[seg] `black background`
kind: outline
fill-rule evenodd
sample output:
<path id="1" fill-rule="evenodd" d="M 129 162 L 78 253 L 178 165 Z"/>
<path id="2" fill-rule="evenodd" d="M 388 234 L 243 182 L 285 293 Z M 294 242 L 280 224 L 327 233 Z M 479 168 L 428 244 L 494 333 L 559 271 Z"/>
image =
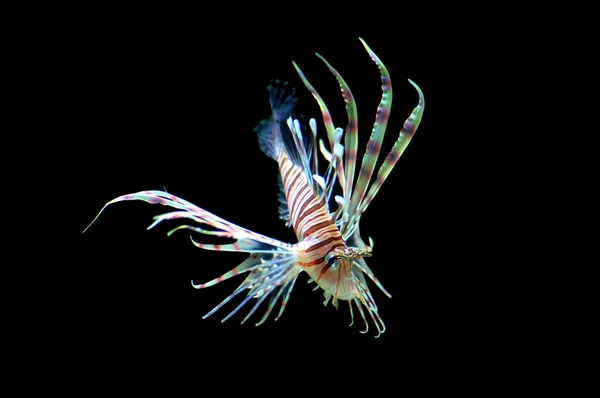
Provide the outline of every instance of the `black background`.
<path id="1" fill-rule="evenodd" d="M 461 48 L 457 41 L 441 41 L 432 24 L 416 15 L 372 20 L 372 16 L 332 19 L 300 13 L 298 19 L 276 13 L 245 19 L 214 18 L 206 12 L 196 19 L 162 14 L 156 9 L 150 16 L 141 11 L 122 17 L 117 13 L 92 13 L 51 27 L 52 34 L 38 36 L 37 62 L 46 66 L 39 72 L 39 102 L 48 105 L 48 123 L 59 131 L 47 138 L 55 148 L 51 181 L 68 185 L 63 192 L 67 231 L 58 246 L 60 264 L 44 271 L 56 281 L 49 300 L 37 303 L 50 344 L 77 367 L 94 368 L 108 362 L 112 368 L 109 379 L 128 378 L 133 369 L 157 376 L 165 368 L 191 362 L 190 371 L 205 372 L 211 368 L 235 371 L 272 370 L 305 363 L 329 373 L 329 367 L 390 372 L 423 381 L 434 369 L 450 367 L 458 359 L 473 363 L 496 347 L 484 336 L 497 325 L 483 320 L 483 309 L 473 302 L 473 290 L 484 289 L 470 284 L 471 270 L 449 252 L 453 237 L 444 213 L 456 192 L 448 189 L 448 163 L 442 160 L 439 127 L 454 122 L 440 116 L 440 72 L 452 62 L 439 56 L 442 47 L 457 58 Z M 185 231 L 168 238 L 165 233 L 178 224 L 171 223 L 146 231 L 154 216 L 169 209 L 139 201 L 111 205 L 85 234 L 80 234 L 106 202 L 118 196 L 142 190 L 164 189 L 243 227 L 286 242 L 296 242 L 293 232 L 277 216 L 276 163 L 260 152 L 253 128 L 270 113 L 266 88 L 272 79 L 280 79 L 297 88 L 297 116 L 320 119 L 320 109 L 291 66 L 294 59 L 326 102 L 336 126 L 346 127 L 346 112 L 336 79 L 314 54 L 321 54 L 340 72 L 352 90 L 359 110 L 359 160 L 372 128 L 381 93 L 380 73 L 359 41 L 360 35 L 387 66 L 394 89 L 393 107 L 378 166 L 393 144 L 419 98 L 408 77 L 422 87 L 426 101 L 424 116 L 416 135 L 361 221 L 363 240 L 373 237 L 376 246 L 368 264 L 393 297 L 389 299 L 374 286 L 370 286 L 388 331 L 375 340 L 373 326 L 365 336 L 359 333 L 363 326 L 356 309 L 352 328 L 347 305 L 323 307 L 322 291 L 313 291 L 304 274 L 298 278 L 285 313 L 276 323 L 272 317 L 258 328 L 253 325 L 263 315 L 260 310 L 243 326 L 244 309 L 223 324 L 219 321 L 233 309 L 241 297 L 204 321 L 201 317 L 237 288 L 243 276 L 204 290 L 194 290 L 189 281 L 204 282 L 225 273 L 244 260 L 246 255 L 203 251 L 193 247 Z M 382 386 L 393 386 L 394 378 L 376 376 Z M 102 385 L 94 375 L 89 382 Z"/>
<path id="2" fill-rule="evenodd" d="M 559 332 L 571 324 L 555 317 L 555 311 L 571 311 L 564 293 L 565 281 L 544 281 L 548 263 L 540 254 L 557 252 L 537 230 L 556 221 L 543 199 L 531 200 L 547 164 L 537 158 L 548 131 L 537 123 L 557 118 L 545 109 L 537 116 L 531 109 L 555 98 L 556 81 L 573 81 L 565 70 L 543 74 L 559 60 L 579 66 L 559 43 L 571 43 L 563 18 L 546 18 L 547 8 L 532 8 L 534 14 L 508 4 L 463 8 L 453 2 L 446 10 L 430 3 L 272 4 L 222 2 L 182 7 L 175 5 L 84 6 L 24 5 L 21 14 L 7 12 L 3 63 L 6 83 L 4 159 L 5 217 L 20 219 L 4 246 L 16 255 L 3 257 L 3 288 L 9 292 L 4 303 L 3 331 L 16 331 L 5 338 L 9 368 L 26 376 L 21 388 L 73 390 L 81 397 L 93 392 L 152 393 L 179 397 L 178 388 L 195 388 L 195 394 L 287 394 L 308 389 L 308 394 L 346 395 L 514 388 L 519 381 L 532 379 L 537 392 L 539 378 L 557 364 L 556 341 L 571 342 Z M 283 241 L 295 242 L 294 233 L 277 218 L 276 164 L 259 150 L 253 128 L 269 114 L 266 86 L 276 77 L 297 87 L 297 115 L 320 120 L 319 108 L 298 77 L 290 61 L 295 60 L 327 103 L 336 126 L 345 127 L 346 113 L 336 80 L 314 53 L 319 52 L 343 75 L 358 101 L 360 151 L 371 133 L 381 87 L 379 72 L 357 38 L 361 36 L 389 68 L 394 88 L 393 106 L 381 157 L 386 155 L 419 97 L 406 78 L 414 80 L 425 93 L 426 107 L 418 132 L 361 221 L 362 238 L 374 237 L 375 247 L 368 264 L 394 298 L 390 299 L 370 285 L 388 330 L 378 339 L 360 333 L 360 319 L 350 328 L 347 306 L 323 308 L 323 297 L 300 275 L 282 319 L 254 327 L 261 310 L 245 325 L 239 324 L 249 306 L 222 325 L 220 321 L 239 300 L 204 321 L 200 318 L 234 290 L 243 276 L 202 291 L 191 288 L 190 280 L 206 281 L 225 273 L 245 259 L 243 255 L 202 251 L 192 245 L 186 232 L 166 237 L 174 222 L 147 232 L 152 217 L 169 209 L 140 202 L 112 205 L 85 234 L 81 233 L 107 201 L 130 192 L 162 188 L 239 225 Z M 535 168 L 530 173 L 517 162 L 520 151 Z M 535 135 L 535 149 L 523 150 L 523 143 Z M 549 30 L 536 27 L 539 21 L 552 25 Z"/>

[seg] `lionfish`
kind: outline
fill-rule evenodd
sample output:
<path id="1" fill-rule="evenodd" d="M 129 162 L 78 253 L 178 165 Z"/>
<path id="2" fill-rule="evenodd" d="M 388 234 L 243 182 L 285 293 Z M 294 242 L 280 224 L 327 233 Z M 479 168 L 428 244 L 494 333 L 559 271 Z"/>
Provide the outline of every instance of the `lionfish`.
<path id="1" fill-rule="evenodd" d="M 340 300 L 349 302 L 351 325 L 354 321 L 353 302 L 357 308 L 364 322 L 366 333 L 370 327 L 363 306 L 378 331 L 376 338 L 385 331 L 385 326 L 365 279 L 365 274 L 385 295 L 392 298 L 365 262 L 365 257 L 372 256 L 373 240 L 369 237 L 369 246 L 362 240 L 359 228 L 360 219 L 412 138 L 420 122 L 424 108 L 424 96 L 419 87 L 409 79 L 419 94 L 419 103 L 405 122 L 397 140 L 380 167 L 375 179 L 368 189 L 383 140 L 392 104 L 392 88 L 389 74 L 385 66 L 364 41 L 359 38 L 371 58 L 380 70 L 383 94 L 376 113 L 376 118 L 355 184 L 358 127 L 356 103 L 350 89 L 339 73 L 321 55 L 316 54 L 325 64 L 338 81 L 346 107 L 348 120 L 346 129 L 335 128 L 326 104 L 304 75 L 296 63 L 292 62 L 302 81 L 319 104 L 326 132 L 328 149 L 323 139 L 319 139 L 319 148 L 328 165 L 323 175 L 318 174 L 317 137 L 317 125 L 315 119 L 308 121 L 311 133 L 303 139 L 301 124 L 291 114 L 297 100 L 293 91 L 287 95 L 284 89 L 270 85 L 268 89 L 272 114 L 255 128 L 261 150 L 279 164 L 279 214 L 286 224 L 293 227 L 298 240 L 295 244 L 285 243 L 238 226 L 167 192 L 151 190 L 120 196 L 108 202 L 100 211 L 86 231 L 108 205 L 121 201 L 138 200 L 171 207 L 178 210 L 154 217 L 149 230 L 165 220 L 190 219 L 198 226 L 182 225 L 168 232 L 168 236 L 181 229 L 188 229 L 200 234 L 232 239 L 234 243 L 222 244 L 199 243 L 189 236 L 196 247 L 208 250 L 249 253 L 249 257 L 235 268 L 214 280 L 201 284 L 191 283 L 196 290 L 209 287 L 242 273 L 249 273 L 244 281 L 226 298 L 202 318 L 207 318 L 239 294 L 246 291 L 246 298 L 221 321 L 226 321 L 253 298 L 254 304 L 241 323 L 245 322 L 257 309 L 265 299 L 269 298 L 267 309 L 257 326 L 265 322 L 280 297 L 283 297 L 276 321 L 283 313 L 298 275 L 303 272 L 324 291 L 325 307 L 330 300 L 337 310 Z M 333 195 L 336 208 L 331 209 L 333 189 L 341 190 L 341 195 Z"/>

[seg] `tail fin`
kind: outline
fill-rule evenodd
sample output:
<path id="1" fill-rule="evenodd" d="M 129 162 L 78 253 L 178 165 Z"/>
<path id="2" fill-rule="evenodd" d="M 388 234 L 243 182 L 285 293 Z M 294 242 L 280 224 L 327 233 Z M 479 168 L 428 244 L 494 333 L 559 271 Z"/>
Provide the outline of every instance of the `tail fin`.
<path id="1" fill-rule="evenodd" d="M 260 147 L 263 152 L 268 156 L 275 160 L 283 145 L 281 128 L 287 128 L 286 121 L 292 114 L 293 109 L 297 100 L 294 95 L 296 89 L 292 89 L 290 94 L 286 96 L 285 89 L 287 82 L 281 87 L 270 85 L 268 86 L 269 98 L 272 110 L 272 116 L 268 119 L 262 120 L 255 129 L 257 133 Z"/>

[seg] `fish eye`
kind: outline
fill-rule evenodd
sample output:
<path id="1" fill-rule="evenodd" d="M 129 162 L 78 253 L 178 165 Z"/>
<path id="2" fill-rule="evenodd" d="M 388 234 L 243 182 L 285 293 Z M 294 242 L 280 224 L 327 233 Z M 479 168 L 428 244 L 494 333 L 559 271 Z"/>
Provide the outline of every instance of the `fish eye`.
<path id="1" fill-rule="evenodd" d="M 336 257 L 332 254 L 328 254 L 325 259 L 326 259 L 327 264 L 333 267 L 334 268 L 336 268 L 337 264 L 336 263 Z"/>

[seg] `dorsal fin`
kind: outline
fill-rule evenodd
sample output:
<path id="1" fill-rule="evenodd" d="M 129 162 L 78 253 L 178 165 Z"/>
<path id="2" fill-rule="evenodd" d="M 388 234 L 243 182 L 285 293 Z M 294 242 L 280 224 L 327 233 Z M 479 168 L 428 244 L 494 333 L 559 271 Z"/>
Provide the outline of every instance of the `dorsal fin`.
<path id="1" fill-rule="evenodd" d="M 292 114 L 293 109 L 297 100 L 294 95 L 296 89 L 292 89 L 290 93 L 286 93 L 286 89 L 287 82 L 285 82 L 282 87 L 271 85 L 267 87 L 272 112 L 269 118 L 261 121 L 258 126 L 254 129 L 257 134 L 260 148 L 269 157 L 276 159 L 278 154 L 281 149 L 282 141 L 287 150 L 287 145 L 285 142 L 290 134 L 287 126 L 286 121 Z"/>

